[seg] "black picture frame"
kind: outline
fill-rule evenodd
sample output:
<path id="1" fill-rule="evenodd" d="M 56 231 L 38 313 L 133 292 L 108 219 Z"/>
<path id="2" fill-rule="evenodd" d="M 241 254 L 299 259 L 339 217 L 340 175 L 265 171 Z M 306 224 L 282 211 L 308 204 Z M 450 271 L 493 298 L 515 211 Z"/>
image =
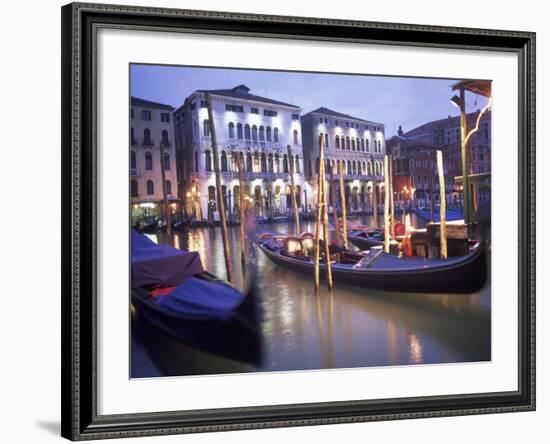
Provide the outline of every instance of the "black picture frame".
<path id="1" fill-rule="evenodd" d="M 526 32 L 339 20 L 316 18 L 276 16 L 94 4 L 74 3 L 62 7 L 62 333 L 62 437 L 78 440 L 276 427 L 524 411 L 535 409 L 535 33 Z M 518 176 L 519 204 L 518 333 L 518 391 L 445 396 L 433 396 L 384 400 L 349 401 L 167 412 L 156 412 L 102 416 L 97 414 L 96 349 L 96 215 L 97 211 L 96 190 L 97 167 L 96 160 L 95 42 L 96 30 L 101 27 L 181 32 L 195 32 L 276 38 L 308 39 L 348 43 L 363 43 L 512 52 L 518 56 L 519 100 Z"/>

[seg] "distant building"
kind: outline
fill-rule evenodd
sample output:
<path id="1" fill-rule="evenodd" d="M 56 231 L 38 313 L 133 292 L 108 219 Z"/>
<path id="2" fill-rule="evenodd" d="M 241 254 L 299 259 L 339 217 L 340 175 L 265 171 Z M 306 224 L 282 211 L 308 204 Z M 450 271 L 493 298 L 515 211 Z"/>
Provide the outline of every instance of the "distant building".
<path id="1" fill-rule="evenodd" d="M 244 165 L 245 195 L 255 213 L 262 216 L 284 214 L 291 210 L 290 167 L 293 163 L 299 204 L 303 205 L 302 198 L 304 188 L 302 148 L 302 134 L 300 124 L 301 107 L 252 94 L 244 84 L 230 89 L 208 90 L 197 90 L 187 97 L 183 105 L 175 111 L 175 124 L 178 164 L 181 179 L 185 184 L 186 210 L 201 219 L 217 220 L 219 216 L 217 205 L 212 145 L 209 120 L 206 104 L 206 94 L 210 94 L 217 139 L 219 160 L 222 182 L 222 193 L 229 217 L 233 217 L 239 206 L 240 197 L 238 158 L 242 157 Z M 291 154 L 289 159 L 286 147 L 290 147 Z"/>
<path id="2" fill-rule="evenodd" d="M 460 204 L 463 197 L 462 180 L 460 116 L 450 117 L 429 122 L 407 132 L 399 131 L 398 135 L 388 140 L 388 151 L 394 155 L 394 188 L 399 200 L 403 198 L 402 194 L 404 187 L 408 189 L 413 202 L 419 205 L 426 205 L 433 198 L 435 202 L 439 202 L 439 184 L 437 176 L 435 150 L 441 149 L 443 154 L 446 194 L 447 202 Z M 479 129 L 468 142 L 468 164 L 469 174 L 474 180 L 473 194 L 475 209 L 481 203 L 490 201 L 491 145 L 491 114 L 489 110 L 480 120 Z M 475 128 L 478 112 L 467 114 L 468 131 Z"/>
<path id="3" fill-rule="evenodd" d="M 327 174 L 333 174 L 334 179 L 338 178 L 338 164 L 343 164 L 346 199 L 348 203 L 348 209 L 352 211 L 369 211 L 371 207 L 372 192 L 376 188 L 378 195 L 378 203 L 382 202 L 380 192 L 383 188 L 383 169 L 386 147 L 383 124 L 366 120 L 321 107 L 302 116 L 303 146 L 306 178 L 313 185 L 315 178 L 319 171 L 319 156 L 321 140 L 324 141 Z M 329 202 L 332 206 L 332 192 L 329 192 Z"/>
<path id="4" fill-rule="evenodd" d="M 130 192 L 132 207 L 132 224 L 147 216 L 162 217 L 162 208 L 165 191 L 171 207 L 171 212 L 175 213 L 178 209 L 177 189 L 178 185 L 175 164 L 174 132 L 173 119 L 173 108 L 168 105 L 132 97 L 131 102 L 130 149 Z M 163 162 L 165 177 L 164 188 L 162 181 L 161 161 Z M 164 158 L 161 160 L 161 144 Z"/>

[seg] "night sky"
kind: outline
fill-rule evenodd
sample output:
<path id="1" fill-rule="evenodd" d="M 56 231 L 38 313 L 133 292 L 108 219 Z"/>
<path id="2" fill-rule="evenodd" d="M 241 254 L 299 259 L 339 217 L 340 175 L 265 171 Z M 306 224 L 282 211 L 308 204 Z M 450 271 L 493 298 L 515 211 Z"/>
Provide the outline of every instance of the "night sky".
<path id="1" fill-rule="evenodd" d="M 407 131 L 430 121 L 458 115 L 458 109 L 448 101 L 456 92 L 451 91 L 451 86 L 458 79 L 438 79 L 314 73 L 184 67 L 153 65 L 131 65 L 131 95 L 144 99 L 179 107 L 192 92 L 198 89 L 228 89 L 243 83 L 250 88 L 250 93 L 303 107 L 303 114 L 322 106 L 363 119 L 385 124 L 387 138 L 396 134 L 399 125 L 403 125 L 403 130 Z M 486 102 L 485 98 L 467 93 L 467 111 L 473 111 L 483 107 Z"/>

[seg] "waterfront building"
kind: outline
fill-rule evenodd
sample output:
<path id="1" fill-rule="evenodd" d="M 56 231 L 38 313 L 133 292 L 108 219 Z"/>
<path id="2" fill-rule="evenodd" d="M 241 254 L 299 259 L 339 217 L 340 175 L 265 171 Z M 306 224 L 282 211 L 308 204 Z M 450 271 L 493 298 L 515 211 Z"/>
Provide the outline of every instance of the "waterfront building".
<path id="1" fill-rule="evenodd" d="M 130 196 L 132 207 L 132 224 L 148 217 L 162 218 L 165 193 L 170 207 L 170 213 L 176 213 L 179 209 L 178 186 L 175 164 L 173 108 L 169 105 L 131 97 L 130 150 Z M 162 180 L 163 169 L 165 181 Z"/>
<path id="2" fill-rule="evenodd" d="M 388 140 L 388 149 L 394 156 L 394 189 L 398 194 L 398 200 L 411 199 L 413 204 L 426 206 L 431 199 L 438 203 L 439 197 L 439 189 L 435 156 L 435 149 L 442 149 L 447 203 L 457 205 L 461 205 L 463 197 L 462 182 L 460 116 L 449 117 L 427 123 L 404 133 L 400 127 L 398 135 Z M 480 120 L 479 129 L 468 141 L 468 171 L 474 185 L 472 189 L 474 209 L 483 203 L 490 201 L 491 145 L 491 114 L 489 110 Z M 468 131 L 475 127 L 478 112 L 467 114 Z"/>
<path id="3" fill-rule="evenodd" d="M 372 194 L 374 190 L 377 194 L 377 201 L 380 205 L 383 201 L 382 197 L 384 174 L 384 156 L 386 152 L 386 147 L 383 124 L 355 117 L 323 107 L 321 107 L 302 116 L 303 146 L 306 178 L 314 189 L 319 168 L 319 153 L 321 141 L 324 141 L 326 165 L 326 169 L 332 187 L 338 178 L 338 165 L 343 164 L 347 208 L 352 212 L 370 212 L 372 204 Z M 333 195 L 339 196 L 330 189 L 329 194 L 329 205 L 333 205 Z"/>
<path id="4" fill-rule="evenodd" d="M 222 185 L 222 194 L 230 221 L 237 219 L 240 196 L 238 158 L 241 157 L 244 165 L 245 197 L 252 211 L 259 216 L 275 216 L 292 211 L 290 184 L 290 169 L 294 166 L 294 176 L 299 206 L 305 205 L 302 198 L 304 190 L 302 142 L 302 133 L 300 123 L 301 107 L 252 94 L 247 86 L 239 85 L 231 89 L 199 90 L 192 93 L 174 113 L 178 162 L 178 166 L 185 189 L 186 211 L 199 219 L 218 220 L 214 164 L 210 126 L 205 94 L 210 94 L 216 134 Z"/>

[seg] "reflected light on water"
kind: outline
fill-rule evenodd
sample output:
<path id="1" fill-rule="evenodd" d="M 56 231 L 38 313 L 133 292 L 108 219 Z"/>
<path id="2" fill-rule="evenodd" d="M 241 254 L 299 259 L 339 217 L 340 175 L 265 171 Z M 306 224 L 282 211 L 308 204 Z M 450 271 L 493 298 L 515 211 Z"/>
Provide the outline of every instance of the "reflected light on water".
<path id="1" fill-rule="evenodd" d="M 306 276 L 276 266 L 255 246 L 251 245 L 248 269 L 256 284 L 262 316 L 261 330 L 263 337 L 264 361 L 259 368 L 252 368 L 244 371 L 280 371 L 300 369 L 343 368 L 395 365 L 483 361 L 491 360 L 491 298 L 489 286 L 476 294 L 421 294 L 391 293 L 348 286 L 336 282 L 333 291 L 329 293 L 323 280 L 319 292 L 314 292 L 313 276 Z M 184 249 L 198 252 L 205 269 L 221 278 L 226 276 L 221 230 L 217 228 L 193 228 L 168 238 L 168 234 L 148 235 L 153 241 L 165 243 Z M 234 365 L 212 367 L 184 359 L 187 355 L 182 351 L 181 368 L 169 370 L 174 374 L 201 374 L 230 372 Z M 237 225 L 229 228 L 235 286 L 241 289 L 242 279 L 240 260 L 240 230 Z M 273 225 L 260 225 L 261 230 L 294 233 L 293 223 L 281 223 Z M 155 342 L 156 353 L 163 353 L 163 341 Z M 313 231 L 313 222 L 304 222 L 303 231 Z M 373 222 L 367 217 L 357 222 L 368 224 Z"/>
<path id="2" fill-rule="evenodd" d="M 419 364 L 423 362 L 423 348 L 420 340 L 416 334 L 410 334 L 408 338 L 409 342 L 409 362 L 413 364 Z"/>

